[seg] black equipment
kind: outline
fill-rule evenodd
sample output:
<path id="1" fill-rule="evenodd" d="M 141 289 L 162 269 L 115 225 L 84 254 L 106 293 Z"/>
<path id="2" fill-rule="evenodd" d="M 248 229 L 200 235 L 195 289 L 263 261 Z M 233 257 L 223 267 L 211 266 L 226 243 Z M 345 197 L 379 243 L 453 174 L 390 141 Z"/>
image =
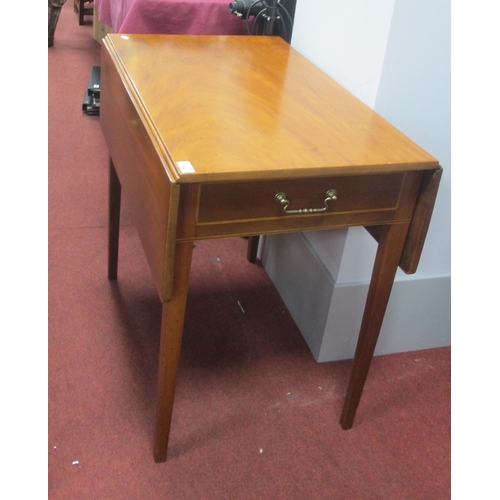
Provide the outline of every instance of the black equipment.
<path id="1" fill-rule="evenodd" d="M 100 66 L 93 66 L 91 72 L 89 82 L 86 90 L 84 96 L 82 107 L 83 112 L 89 115 L 99 115 L 100 107 Z"/>
<path id="2" fill-rule="evenodd" d="M 295 1 L 293 1 L 292 9 L 292 13 L 285 6 L 286 0 L 235 0 L 229 4 L 229 12 L 245 20 L 247 26 L 247 30 L 250 35 L 280 35 L 290 43 L 293 24 L 293 19 L 295 8 Z"/>

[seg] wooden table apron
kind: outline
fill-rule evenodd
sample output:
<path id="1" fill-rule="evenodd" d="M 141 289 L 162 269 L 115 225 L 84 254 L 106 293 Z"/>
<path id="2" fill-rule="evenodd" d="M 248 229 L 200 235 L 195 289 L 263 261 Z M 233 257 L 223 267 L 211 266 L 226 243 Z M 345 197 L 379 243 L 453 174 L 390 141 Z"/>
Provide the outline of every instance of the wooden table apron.
<path id="1" fill-rule="evenodd" d="M 174 44 L 177 55 L 215 44 L 217 51 L 213 57 L 221 57 L 229 44 L 252 46 L 255 51 L 266 50 L 272 64 L 273 54 L 296 58 L 302 64 L 310 64 L 282 41 L 273 37 L 186 37 L 186 47 L 182 37 L 132 35 L 125 40 L 117 35 L 110 35 L 104 41 L 101 66 L 101 126 L 110 152 L 108 278 L 117 279 L 120 201 L 123 190 L 148 261 L 162 306 L 161 341 L 159 363 L 159 379 L 154 458 L 158 463 L 166 460 L 178 365 L 181 347 L 189 277 L 194 240 L 281 233 L 307 230 L 363 226 L 379 241 L 355 355 L 340 422 L 344 430 L 352 427 L 382 323 L 398 265 L 407 273 L 415 272 L 431 216 L 441 173 L 438 162 L 403 136 L 390 129 L 396 153 L 384 152 L 388 157 L 384 164 L 329 164 L 324 168 L 305 166 L 294 169 L 273 169 L 277 159 L 269 169 L 207 171 L 199 174 L 183 173 L 176 162 L 187 158 L 177 158 L 169 147 L 168 134 L 170 129 L 160 128 L 148 106 L 147 91 L 133 74 L 136 63 L 161 41 L 168 52 Z M 182 99 L 181 91 L 165 86 L 164 99 Z M 322 74 L 316 92 L 324 92 L 330 78 Z M 122 44 L 136 42 L 135 51 L 122 50 Z M 236 125 L 233 140 L 253 130 L 239 130 Z M 277 193 L 285 193 L 288 204 L 275 199 Z M 336 196 L 328 202 L 326 193 L 333 189 Z M 363 106 L 352 97 L 352 107 Z M 206 99 L 210 99 L 212 87 L 208 86 Z M 260 140 L 259 130 L 255 130 L 254 140 Z M 306 88 L 304 92 L 314 93 L 316 89 Z M 400 161 L 408 154 L 408 162 Z M 375 115 L 369 119 L 383 120 Z M 392 154 L 398 162 L 392 164 Z M 326 98 L 335 99 L 329 92 Z M 283 71 L 292 71 L 285 65 Z"/>

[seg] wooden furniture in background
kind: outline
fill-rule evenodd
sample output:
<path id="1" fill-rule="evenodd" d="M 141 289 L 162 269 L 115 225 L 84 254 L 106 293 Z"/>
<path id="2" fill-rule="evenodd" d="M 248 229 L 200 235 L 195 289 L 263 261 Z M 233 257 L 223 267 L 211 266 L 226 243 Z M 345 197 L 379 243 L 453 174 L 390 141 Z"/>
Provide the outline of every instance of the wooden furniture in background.
<path id="1" fill-rule="evenodd" d="M 428 227 L 441 171 L 439 162 L 340 86 L 278 37 L 151 35 L 114 35 L 104 38 L 101 66 L 101 125 L 110 153 L 109 279 L 117 279 L 120 196 L 124 192 L 148 261 L 162 306 L 158 399 L 154 455 L 157 463 L 166 460 L 178 364 L 180 354 L 193 244 L 198 239 L 243 236 L 365 225 L 379 242 L 357 347 L 340 422 L 345 430 L 352 426 L 364 386 L 398 265 L 408 272 L 415 272 Z"/>
<path id="2" fill-rule="evenodd" d="M 93 8 L 94 7 L 93 0 L 74 0 L 74 10 L 78 15 L 79 25 L 85 25 L 85 16 L 93 16 L 94 11 Z"/>
<path id="3" fill-rule="evenodd" d="M 98 7 L 94 2 L 93 19 L 93 39 L 102 45 L 102 39 L 107 35 L 113 33 L 113 29 L 111 27 L 100 21 L 99 16 L 99 12 Z"/>

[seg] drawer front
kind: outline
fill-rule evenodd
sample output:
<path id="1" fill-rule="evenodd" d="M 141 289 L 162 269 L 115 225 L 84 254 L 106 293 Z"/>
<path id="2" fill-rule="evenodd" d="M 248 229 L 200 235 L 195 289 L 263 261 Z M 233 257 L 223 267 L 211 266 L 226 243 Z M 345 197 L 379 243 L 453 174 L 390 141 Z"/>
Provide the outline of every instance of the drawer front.
<path id="1" fill-rule="evenodd" d="M 388 174 L 306 179 L 278 180 L 223 184 L 209 184 L 200 186 L 197 225 L 242 221 L 254 221 L 264 219 L 275 219 L 309 217 L 321 217 L 327 214 L 337 214 L 362 212 L 393 211 L 397 209 L 405 173 L 392 173 Z M 333 195 L 328 193 L 334 189 L 335 199 L 325 200 Z M 280 192 L 281 202 L 275 198 Z"/>

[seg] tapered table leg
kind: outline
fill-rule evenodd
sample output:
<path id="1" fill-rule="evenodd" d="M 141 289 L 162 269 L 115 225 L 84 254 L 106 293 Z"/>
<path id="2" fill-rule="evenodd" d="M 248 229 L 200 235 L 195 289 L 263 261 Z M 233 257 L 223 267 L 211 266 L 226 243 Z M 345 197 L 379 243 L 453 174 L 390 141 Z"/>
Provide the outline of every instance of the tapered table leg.
<path id="1" fill-rule="evenodd" d="M 407 235 L 409 224 L 395 224 L 382 226 L 374 265 L 356 350 L 340 422 L 342 429 L 350 429 L 353 424 L 378 338 L 389 299 L 393 283 Z"/>
<path id="2" fill-rule="evenodd" d="M 178 367 L 181 348 L 188 288 L 189 277 L 193 248 L 193 242 L 176 244 L 175 257 L 175 270 L 173 294 L 172 299 L 162 304 L 162 317 L 159 364 L 157 413 L 154 449 L 154 458 L 156 463 L 166 461 L 167 452 Z"/>
<path id="3" fill-rule="evenodd" d="M 121 185 L 111 158 L 110 157 L 109 166 L 109 214 L 108 237 L 108 279 L 117 279 L 118 255 L 120 220 L 121 194 Z"/>
<path id="4" fill-rule="evenodd" d="M 259 243 L 260 237 L 258 236 L 251 236 L 248 241 L 247 254 L 247 260 L 251 263 L 255 263 L 257 258 L 257 254 Z"/>

